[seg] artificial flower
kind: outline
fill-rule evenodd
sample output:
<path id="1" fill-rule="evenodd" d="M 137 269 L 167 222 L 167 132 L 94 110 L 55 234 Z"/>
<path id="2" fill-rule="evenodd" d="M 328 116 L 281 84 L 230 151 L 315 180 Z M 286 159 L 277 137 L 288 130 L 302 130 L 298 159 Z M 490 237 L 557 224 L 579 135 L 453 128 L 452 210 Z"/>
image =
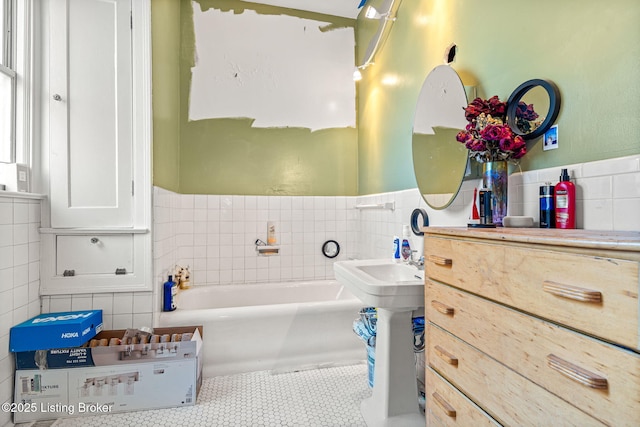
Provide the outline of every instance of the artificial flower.
<path id="1" fill-rule="evenodd" d="M 464 109 L 466 118 L 469 123 L 464 129 L 457 134 L 457 141 L 463 143 L 469 151 L 469 156 L 480 162 L 485 162 L 505 160 L 513 162 L 523 157 L 526 153 L 526 144 L 522 136 L 515 134 L 506 120 L 507 104 L 499 100 L 496 95 L 488 99 L 476 98 Z M 533 105 L 520 102 L 516 111 L 517 124 L 524 132 L 529 132 L 540 124 L 536 121 L 538 115 L 534 110 Z"/>

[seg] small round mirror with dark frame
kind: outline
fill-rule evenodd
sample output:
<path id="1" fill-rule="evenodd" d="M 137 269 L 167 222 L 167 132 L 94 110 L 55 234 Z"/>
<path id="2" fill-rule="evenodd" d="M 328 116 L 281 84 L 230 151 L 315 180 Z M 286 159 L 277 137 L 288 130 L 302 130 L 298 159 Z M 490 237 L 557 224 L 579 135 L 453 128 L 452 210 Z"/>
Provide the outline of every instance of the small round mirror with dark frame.
<path id="1" fill-rule="evenodd" d="M 338 242 L 334 240 L 328 240 L 323 244 L 322 248 L 322 252 L 325 257 L 329 258 L 333 258 L 337 257 L 340 252 L 340 246 Z"/>
<path id="2" fill-rule="evenodd" d="M 560 107 L 560 93 L 558 87 L 552 82 L 548 80 L 538 79 L 533 79 L 523 83 L 514 90 L 507 101 L 507 122 L 514 133 L 521 136 L 526 140 L 532 140 L 544 134 L 553 124 L 557 118 Z M 528 116 L 533 110 L 539 116 L 533 120 Z"/>

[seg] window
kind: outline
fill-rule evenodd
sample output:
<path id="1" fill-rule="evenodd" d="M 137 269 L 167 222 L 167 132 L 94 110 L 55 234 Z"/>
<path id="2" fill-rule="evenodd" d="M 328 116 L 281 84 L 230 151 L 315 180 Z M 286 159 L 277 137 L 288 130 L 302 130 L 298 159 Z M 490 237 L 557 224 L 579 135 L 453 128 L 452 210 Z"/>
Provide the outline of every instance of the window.
<path id="1" fill-rule="evenodd" d="M 13 0 L 2 0 L 0 11 L 0 29 L 2 32 L 2 37 L 0 47 L 0 161 L 5 162 L 11 162 L 15 161 L 14 128 L 15 130 L 15 91 L 16 75 L 13 65 L 14 61 L 13 59 L 14 31 Z"/>
<path id="2" fill-rule="evenodd" d="M 31 14 L 32 0 L 0 0 L 0 162 L 16 162 L 29 164 L 29 137 L 31 133 L 29 129 L 31 110 L 30 92 L 31 42 Z"/>

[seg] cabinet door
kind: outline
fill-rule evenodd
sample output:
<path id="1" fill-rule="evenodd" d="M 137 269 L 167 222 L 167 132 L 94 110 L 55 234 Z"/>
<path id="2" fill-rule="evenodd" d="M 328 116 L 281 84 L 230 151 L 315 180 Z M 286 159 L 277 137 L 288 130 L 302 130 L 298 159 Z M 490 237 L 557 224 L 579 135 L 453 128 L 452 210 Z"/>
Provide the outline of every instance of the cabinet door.
<path id="1" fill-rule="evenodd" d="M 106 274 L 114 275 L 118 269 L 122 270 L 122 274 L 134 274 L 134 234 L 122 234 L 120 235 L 58 235 L 56 239 L 56 276 L 64 276 L 65 271 L 74 270 L 74 276 Z"/>
<path id="2" fill-rule="evenodd" d="M 131 0 L 50 0 L 50 73 L 49 77 L 50 131 L 50 167 L 51 227 L 129 227 L 133 225 L 132 204 L 132 166 L 132 109 Z"/>

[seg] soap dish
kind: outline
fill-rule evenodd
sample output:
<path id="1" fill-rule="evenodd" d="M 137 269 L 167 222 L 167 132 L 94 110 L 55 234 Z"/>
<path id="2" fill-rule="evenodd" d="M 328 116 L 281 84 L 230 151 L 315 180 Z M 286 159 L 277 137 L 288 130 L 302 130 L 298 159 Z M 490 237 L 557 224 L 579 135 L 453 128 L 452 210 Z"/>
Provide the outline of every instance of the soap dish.
<path id="1" fill-rule="evenodd" d="M 528 216 L 505 216 L 503 219 L 503 226 L 513 228 L 532 228 L 534 225 L 534 221 L 532 217 Z"/>

